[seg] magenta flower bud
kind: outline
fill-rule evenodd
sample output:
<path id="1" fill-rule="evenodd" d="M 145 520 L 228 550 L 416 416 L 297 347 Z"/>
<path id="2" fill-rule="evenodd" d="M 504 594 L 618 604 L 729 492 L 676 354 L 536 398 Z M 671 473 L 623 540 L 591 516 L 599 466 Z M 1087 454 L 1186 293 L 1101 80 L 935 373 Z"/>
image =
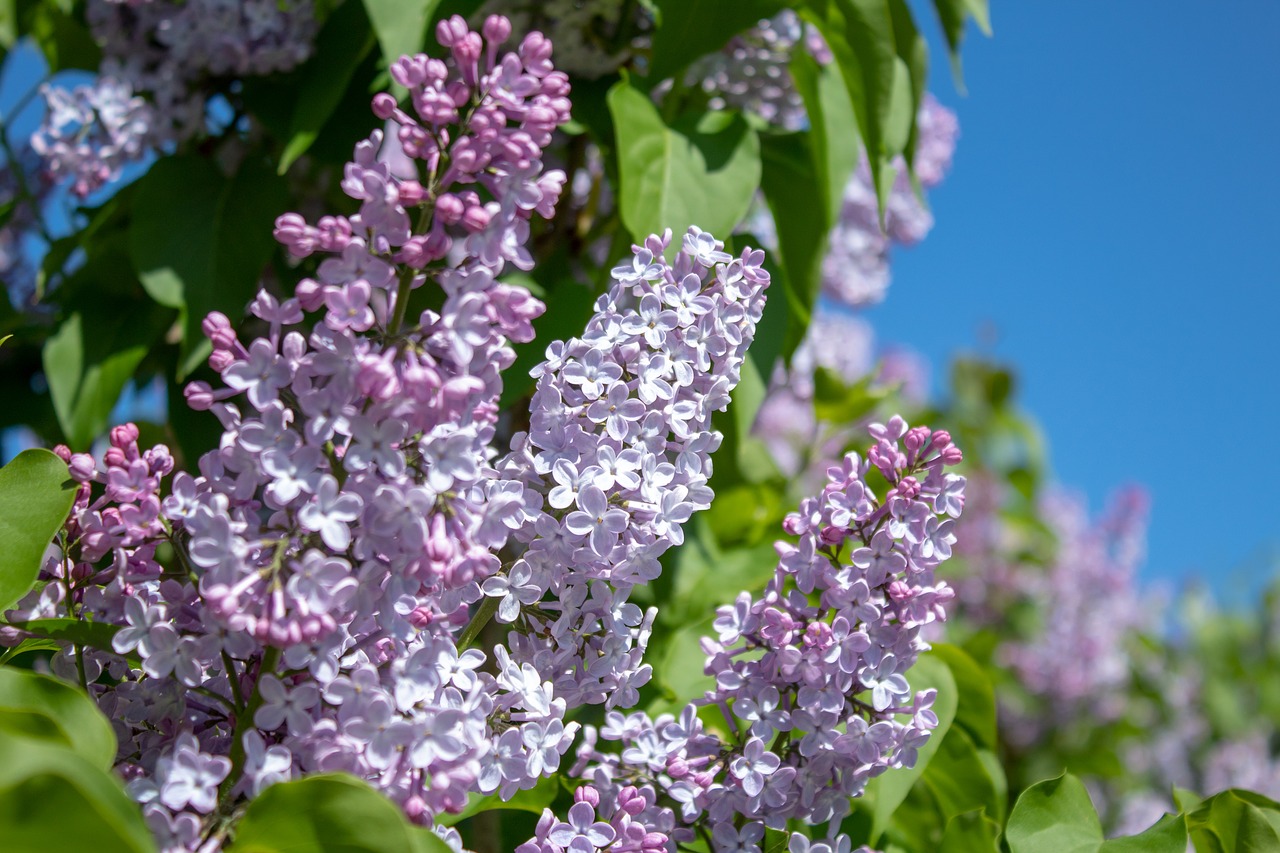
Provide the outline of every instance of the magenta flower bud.
<path id="1" fill-rule="evenodd" d="M 136 425 L 132 423 L 127 423 L 112 428 L 109 433 L 109 440 L 112 445 L 122 449 L 126 449 L 135 444 L 140 434 Z"/>
<path id="2" fill-rule="evenodd" d="M 319 310 L 325 303 L 325 288 L 313 279 L 303 279 L 295 289 L 295 294 L 303 311 L 312 312 Z"/>
<path id="3" fill-rule="evenodd" d="M 941 450 L 952 443 L 952 439 L 948 431 L 944 430 L 937 430 L 932 433 L 931 441 L 934 449 Z"/>
<path id="4" fill-rule="evenodd" d="M 436 562 L 444 563 L 452 559 L 457 551 L 447 529 L 445 516 L 441 513 L 435 513 L 428 519 L 428 536 L 426 544 L 426 551 L 429 558 Z"/>
<path id="5" fill-rule="evenodd" d="M 802 518 L 797 514 L 792 513 L 785 517 L 782 523 L 782 527 L 788 535 L 797 536 L 801 535 L 807 528 Z"/>
<path id="6" fill-rule="evenodd" d="M 836 546 L 842 543 L 846 537 L 842 529 L 828 525 L 820 529 L 819 536 L 820 541 L 825 545 Z"/>
<path id="7" fill-rule="evenodd" d="M 109 447 L 104 454 L 104 464 L 109 468 L 116 468 L 123 467 L 127 462 L 124 451 L 117 447 Z"/>
<path id="8" fill-rule="evenodd" d="M 386 92 L 380 92 L 373 97 L 371 104 L 371 109 L 375 116 L 384 121 L 392 117 L 398 108 L 397 100 L 393 96 Z"/>
<path id="9" fill-rule="evenodd" d="M 672 757 L 668 760 L 667 769 L 667 774 L 675 779 L 681 779 L 688 775 L 689 771 L 688 763 L 685 759 L 677 757 Z"/>
<path id="10" fill-rule="evenodd" d="M 590 785 L 584 785 L 577 788 L 574 792 L 574 802 L 587 802 L 594 808 L 599 806 L 600 798 L 599 793 L 595 787 Z"/>
<path id="11" fill-rule="evenodd" d="M 954 445 L 950 445 L 941 452 L 940 457 L 945 465 L 952 466 L 960 463 L 963 459 L 963 455 L 959 448 Z"/>
<path id="12" fill-rule="evenodd" d="M 434 620 L 434 615 L 430 609 L 425 607 L 419 606 L 409 613 L 408 620 L 415 628 L 422 629 L 430 625 Z"/>
<path id="13" fill-rule="evenodd" d="M 617 793 L 617 801 L 618 807 L 629 815 L 634 816 L 642 812 L 647 807 L 643 797 L 635 786 L 625 786 Z"/>
<path id="14" fill-rule="evenodd" d="M 446 225 L 456 224 L 462 217 L 466 211 L 466 205 L 455 195 L 451 193 L 444 193 L 436 200 L 436 215 Z"/>
<path id="15" fill-rule="evenodd" d="M 485 39 L 495 44 L 500 44 L 508 39 L 512 31 L 512 26 L 508 18 L 498 15 L 490 15 L 485 21 L 482 28 L 482 32 Z"/>
<path id="16" fill-rule="evenodd" d="M 424 815 L 427 814 L 427 803 L 420 797 L 415 795 L 408 798 L 405 802 L 403 807 L 406 815 L 409 819 L 415 822 L 419 822 Z"/>
<path id="17" fill-rule="evenodd" d="M 925 426 L 920 426 L 910 429 L 905 435 L 903 440 L 908 451 L 914 454 L 922 448 L 931 436 L 931 430 Z"/>
<path id="18" fill-rule="evenodd" d="M 417 206 L 426 195 L 426 191 L 420 182 L 413 180 L 405 180 L 400 182 L 397 188 L 400 202 L 406 206 Z"/>
<path id="19" fill-rule="evenodd" d="M 889 586 L 887 591 L 891 599 L 895 601 L 904 601 L 914 597 L 915 593 L 909 585 L 900 580 L 894 580 Z"/>
<path id="20" fill-rule="evenodd" d="M 72 453 L 69 447 L 63 444 L 59 444 L 54 447 L 52 452 L 66 463 L 70 464 Z"/>
<path id="21" fill-rule="evenodd" d="M 89 454 L 79 453 L 71 456 L 68 467 L 72 478 L 79 483 L 87 483 L 93 479 L 96 467 L 93 457 Z"/>
<path id="22" fill-rule="evenodd" d="M 642 849 L 643 853 L 662 853 L 667 850 L 669 840 L 668 836 L 660 832 L 652 831 L 645 834 L 642 841 Z"/>
<path id="23" fill-rule="evenodd" d="M 220 349 L 214 351 L 209 357 L 208 363 L 212 369 L 219 373 L 225 370 L 236 362 L 235 355 L 224 349 Z"/>
<path id="24" fill-rule="evenodd" d="M 436 37 L 439 45 L 450 48 L 459 40 L 465 37 L 469 31 L 465 21 L 461 16 L 455 14 L 449 18 L 438 22 L 436 30 Z"/>
<path id="25" fill-rule="evenodd" d="M 491 214 L 483 207 L 478 205 L 469 208 L 464 214 L 462 220 L 463 225 L 469 232 L 476 233 L 482 231 L 488 226 L 491 220 Z"/>
<path id="26" fill-rule="evenodd" d="M 208 314 L 202 321 L 201 325 L 203 333 L 208 337 L 212 337 L 215 332 L 232 328 L 230 321 L 226 316 L 220 312 L 215 311 Z"/>
<path id="27" fill-rule="evenodd" d="M 907 476 L 902 479 L 894 490 L 895 495 L 910 499 L 915 499 L 920 493 L 921 488 L 919 483 L 915 477 Z"/>

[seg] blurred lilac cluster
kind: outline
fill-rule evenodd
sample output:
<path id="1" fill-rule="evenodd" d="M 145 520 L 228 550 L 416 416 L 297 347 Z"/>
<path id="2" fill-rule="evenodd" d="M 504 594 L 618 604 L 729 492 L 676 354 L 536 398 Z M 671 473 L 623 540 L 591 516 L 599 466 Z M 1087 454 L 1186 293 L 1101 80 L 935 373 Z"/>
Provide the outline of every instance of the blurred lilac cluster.
<path id="1" fill-rule="evenodd" d="M 12 160 L 6 157 L 0 165 L 0 210 L 5 211 L 0 217 L 0 277 L 11 303 L 17 304 L 26 300 L 35 289 L 37 273 L 28 241 L 42 238 L 44 229 L 44 209 L 54 187 L 49 177 L 40 167 L 40 157 L 28 146 L 19 146 L 16 151 L 10 148 Z"/>
<path id="2" fill-rule="evenodd" d="M 311 0 L 88 0 L 86 14 L 94 40 L 102 47 L 103 58 L 94 81 L 69 89 L 49 85 L 43 90 L 49 112 L 31 141 L 55 181 L 67 180 L 74 194 L 84 197 L 119 176 L 122 166 L 140 158 L 150 149 L 197 135 L 206 127 L 208 98 L 218 90 L 219 80 L 265 75 L 293 68 L 310 56 L 317 25 Z"/>
<path id="3" fill-rule="evenodd" d="M 933 573 L 951 554 L 954 521 L 963 509 L 964 478 L 944 471 L 963 457 L 945 432 L 909 427 L 898 417 L 870 428 L 876 442 L 864 457 L 851 453 L 828 471 L 826 487 L 784 520 L 784 530 L 800 541 L 776 543 L 779 560 L 773 577 L 758 597 L 744 591 L 733 604 L 720 608 L 714 626 L 718 638 L 702 640 L 713 686 L 676 716 L 610 711 L 602 728 L 588 727 L 574 772 L 587 779 L 606 819 L 618 811 L 677 842 L 694 841 L 697 830 L 709 832 L 717 850 L 758 850 L 766 827 L 783 830 L 789 820 L 829 824 L 829 838 L 805 849 L 848 850 L 849 842 L 839 826 L 868 780 L 894 767 L 910 767 L 938 721 L 931 709 L 936 691 L 911 691 L 906 675 L 926 645 L 920 628 L 943 618 L 953 591 Z M 539 825 L 539 835 L 521 853 L 569 849 L 555 837 L 556 828 L 548 814 Z M 886 494 L 876 496 L 866 480 L 871 468 L 888 483 Z M 804 837 L 792 839 L 792 849 L 809 844 Z M 604 742 L 617 742 L 622 750 L 607 749 Z"/>

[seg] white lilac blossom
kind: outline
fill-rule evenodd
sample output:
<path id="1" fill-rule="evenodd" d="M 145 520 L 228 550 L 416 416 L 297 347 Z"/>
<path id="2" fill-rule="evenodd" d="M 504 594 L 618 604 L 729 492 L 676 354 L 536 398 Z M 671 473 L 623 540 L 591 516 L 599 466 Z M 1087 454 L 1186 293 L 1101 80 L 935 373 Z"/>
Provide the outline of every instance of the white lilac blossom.
<path id="1" fill-rule="evenodd" d="M 206 123 L 206 102 L 226 77 L 260 76 L 294 68 L 310 55 L 317 25 L 311 0 L 90 0 L 84 10 L 94 39 L 102 48 L 103 60 L 95 81 L 69 89 L 49 84 L 42 88 L 48 115 L 32 137 L 32 146 L 44 159 L 46 169 L 56 180 L 67 180 L 73 193 L 83 197 L 118 177 L 123 167 L 158 146 L 186 139 L 203 131 Z"/>
<path id="2" fill-rule="evenodd" d="M 962 509 L 963 478 L 944 470 L 963 458 L 946 432 L 908 426 L 898 417 L 870 428 L 876 443 L 864 457 L 851 453 L 829 470 L 826 487 L 785 519 L 784 529 L 800 541 L 776 543 L 779 559 L 774 576 L 759 597 L 745 592 L 717 613 L 717 638 L 703 638 L 707 672 L 714 685 L 676 716 L 609 711 L 601 728 L 588 727 L 573 771 L 587 781 L 590 794 L 618 832 L 662 835 L 677 843 L 695 840 L 698 829 L 709 831 L 717 850 L 758 850 L 764 828 L 785 829 L 789 820 L 829 825 L 830 838 L 813 842 L 793 836 L 791 850 L 848 850 L 850 841 L 839 825 L 868 780 L 894 767 L 910 767 L 938 721 L 931 709 L 936 691 L 912 691 L 907 673 L 927 645 L 920 630 L 943 618 L 953 590 L 933 573 L 951 554 L 954 521 Z M 554 818 L 547 812 L 521 853 L 565 850 L 554 835 Z M 888 483 L 884 495 L 874 494 L 866 476 L 872 468 Z M 724 726 L 709 728 L 699 710 L 718 712 Z"/>
<path id="3" fill-rule="evenodd" d="M 518 622 L 509 639 L 513 656 L 538 668 L 572 707 L 589 702 L 628 707 L 652 672 L 641 660 L 653 617 L 626 601 L 631 588 L 657 578 L 661 553 L 683 541 L 682 524 L 696 511 L 710 506 L 710 455 L 722 438 L 710 428 L 711 414 L 727 405 L 763 307 L 768 275 L 761 267 L 763 252 L 747 250 L 734 259 L 710 236 L 692 227 L 669 265 L 663 258 L 671 236 L 652 237 L 613 272 L 614 286 L 596 302 L 596 313 L 582 337 L 552 347 L 538 369 L 529 431 L 515 436 L 512 452 L 498 466 L 505 476 L 520 479 L 530 491 L 547 495 L 542 520 L 515 535 L 529 544 L 510 572 L 527 580 L 527 606 L 535 589 L 551 598 L 517 611 L 506 583 L 495 583 L 485 593 L 503 598 L 504 620 Z"/>

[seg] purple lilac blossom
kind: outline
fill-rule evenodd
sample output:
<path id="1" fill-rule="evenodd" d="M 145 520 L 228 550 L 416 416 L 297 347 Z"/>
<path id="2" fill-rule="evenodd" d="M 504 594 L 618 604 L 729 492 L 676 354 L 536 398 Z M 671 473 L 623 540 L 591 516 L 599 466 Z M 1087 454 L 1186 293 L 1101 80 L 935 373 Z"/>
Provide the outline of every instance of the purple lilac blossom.
<path id="1" fill-rule="evenodd" d="M 930 709 L 936 691 L 911 691 L 906 674 L 927 645 L 920 636 L 921 628 L 943 618 L 953 591 L 933 571 L 950 556 L 954 518 L 959 515 L 962 478 L 943 470 L 963 458 L 947 433 L 908 425 L 897 417 L 870 428 L 876 443 L 864 457 L 852 452 L 830 470 L 821 495 L 804 500 L 782 525 L 799 543 L 779 542 L 776 573 L 759 597 L 743 592 L 733 604 L 720 608 L 714 626 L 718 637 L 702 639 L 711 688 L 675 716 L 608 711 L 602 727 L 587 727 L 573 772 L 586 780 L 601 803 L 616 803 L 626 822 L 679 843 L 695 841 L 698 829 L 709 830 L 717 850 L 759 850 L 764 828 L 785 829 L 789 820 L 829 824 L 829 838 L 818 841 L 792 836 L 791 850 L 848 850 L 850 842 L 839 826 L 868 780 L 894 767 L 910 767 L 938 720 Z M 555 818 L 547 811 L 534 839 L 518 848 L 519 853 L 562 853 L 551 831 Z M 719 711 L 732 741 L 705 725 L 701 709 Z M 865 477 L 873 466 L 889 485 L 883 497 L 873 493 Z"/>
<path id="2" fill-rule="evenodd" d="M 103 59 L 94 82 L 68 90 L 51 84 L 42 88 L 48 115 L 32 137 L 32 145 L 44 159 L 46 169 L 56 180 L 69 180 L 71 191 L 82 198 L 118 177 L 123 166 L 142 158 L 147 151 L 167 143 L 180 142 L 205 130 L 206 102 L 224 78 L 266 75 L 294 68 L 310 55 L 317 25 L 311 0 L 89 0 L 85 12 L 94 40 L 102 47 Z"/>

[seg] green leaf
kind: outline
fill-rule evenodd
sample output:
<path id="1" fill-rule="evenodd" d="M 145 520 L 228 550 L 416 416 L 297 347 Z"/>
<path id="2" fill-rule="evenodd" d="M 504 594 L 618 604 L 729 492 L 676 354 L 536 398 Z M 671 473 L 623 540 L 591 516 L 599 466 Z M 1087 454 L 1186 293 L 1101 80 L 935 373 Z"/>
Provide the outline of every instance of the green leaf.
<path id="1" fill-rule="evenodd" d="M 23 654 L 39 651 L 57 651 L 63 648 L 62 644 L 54 640 L 39 638 L 29 638 L 22 641 L 15 646 L 9 647 L 0 656 L 0 665 L 5 664 Z"/>
<path id="2" fill-rule="evenodd" d="M 110 770 L 116 755 L 116 739 L 110 723 L 90 698 L 79 689 L 52 677 L 14 668 L 0 668 L 0 729 L 6 728 L 6 722 L 15 717 L 38 716 L 49 723 L 43 738 L 70 748 L 91 764 L 103 770 Z"/>
<path id="3" fill-rule="evenodd" d="M 47 450 L 31 449 L 22 452 L 0 470 L 0 556 L 0 611 L 10 608 L 29 591 L 37 579 L 45 551 L 67 517 L 75 498 L 75 485 L 70 480 L 68 469 L 61 459 Z"/>
<path id="4" fill-rule="evenodd" d="M 919 658 L 908 674 L 908 680 L 913 691 L 936 689 L 938 693 L 932 709 L 940 721 L 926 743 L 919 751 L 915 767 L 887 771 L 869 782 L 866 795 L 874 804 L 871 837 L 876 840 L 884 833 L 894 812 L 907 796 L 916 782 L 925 772 L 949 731 L 956 714 L 957 704 L 956 684 L 946 663 L 931 653 L 926 653 Z"/>
<path id="5" fill-rule="evenodd" d="M 997 843 L 1000 827 L 980 809 L 953 816 L 947 823 L 945 831 L 938 849 L 938 853 L 998 853 Z"/>
<path id="6" fill-rule="evenodd" d="M 106 428 L 111 413 L 125 387 L 147 354 L 168 328 L 170 313 L 155 305 L 144 305 L 138 311 L 121 310 L 128 305 L 109 306 L 108 301 L 87 294 L 46 342 L 43 352 L 43 365 L 58 422 L 70 446 L 84 450 Z"/>
<path id="7" fill-rule="evenodd" d="M 1102 827 L 1085 787 L 1075 776 L 1066 774 L 1040 782 L 1023 792 L 1011 813 L 1006 831 L 1006 837 L 1011 853 L 1095 853 L 1104 839 Z"/>
<path id="8" fill-rule="evenodd" d="M 964 729 L 954 725 L 941 742 L 921 780 L 932 792 L 944 819 L 949 819 L 976 809 L 984 809 L 986 814 L 999 818 L 1004 807 L 996 784 L 988 772 L 973 742 Z"/>
<path id="9" fill-rule="evenodd" d="M 897 59 L 889 0 L 811 0 L 805 16 L 819 27 L 843 76 L 867 155 L 880 206 L 883 211 L 887 190 L 892 181 L 891 156 L 901 152 L 888 147 L 886 135 L 893 103 Z"/>
<path id="10" fill-rule="evenodd" d="M 814 204 L 814 199 L 822 197 L 823 188 L 814 167 L 814 157 L 809 145 L 811 133 L 766 135 L 762 140 L 762 187 L 776 226 L 779 259 L 782 271 L 783 294 L 771 293 L 769 302 L 783 297 L 789 314 L 784 352 L 793 352 L 803 338 L 821 287 L 822 261 L 827 249 L 830 223 L 822 204 Z"/>
<path id="11" fill-rule="evenodd" d="M 496 794 L 487 795 L 472 794 L 465 809 L 457 814 L 443 814 L 437 817 L 436 822 L 444 826 L 453 826 L 477 814 L 497 810 L 522 811 L 541 815 L 544 808 L 549 807 L 561 789 L 559 780 L 555 777 L 546 777 L 533 788 L 516 792 L 509 800 L 503 800 Z"/>
<path id="12" fill-rule="evenodd" d="M 889 0 L 897 58 L 888 127 L 887 144 L 890 151 L 902 151 L 909 168 L 913 168 L 917 134 L 917 117 L 928 79 L 928 48 L 925 40 L 919 32 L 906 0 Z"/>
<path id="13" fill-rule="evenodd" d="M 889 396 L 891 389 L 874 385 L 875 375 L 870 373 L 850 386 L 845 385 L 842 379 L 834 372 L 826 368 L 818 368 L 815 372 L 814 412 L 818 419 L 834 424 L 845 425 L 857 423 L 872 413 L 878 404 Z"/>
<path id="14" fill-rule="evenodd" d="M 361 780 L 347 774 L 322 774 L 270 786 L 250 802 L 238 826 L 234 841 L 227 849 L 227 853 L 383 853 L 389 851 L 432 850 L 431 843 L 422 837 L 392 802 Z"/>
<path id="15" fill-rule="evenodd" d="M 101 51 L 87 28 L 68 13 L 52 3 L 41 3 L 33 8 L 28 24 L 29 34 L 41 49 L 48 63 L 50 72 L 72 69 L 98 70 L 102 56 Z"/>
<path id="16" fill-rule="evenodd" d="M 961 47 L 965 31 L 966 19 L 971 18 L 976 22 L 982 32 L 989 38 L 992 34 L 987 0 L 933 0 L 940 21 L 951 59 L 954 77 L 958 83 L 962 80 L 962 71 L 960 57 Z"/>
<path id="17" fill-rule="evenodd" d="M 649 78 L 655 83 L 674 76 L 697 58 L 723 48 L 733 36 L 780 12 L 788 4 L 782 0 L 735 0 L 731 4 L 718 0 L 653 0 L 659 14 L 659 26 L 654 33 Z"/>
<path id="18" fill-rule="evenodd" d="M 790 68 L 797 90 L 801 94 L 810 123 L 808 134 L 810 140 L 815 173 L 818 177 L 827 213 L 828 230 L 839 218 L 847 185 L 861 155 L 857 119 L 853 111 L 851 99 L 839 69 L 835 64 L 819 65 L 808 51 L 797 51 L 792 60 Z"/>
<path id="19" fill-rule="evenodd" d="M 1280 850 L 1280 835 L 1266 813 L 1274 815 L 1280 810 L 1280 805 L 1260 795 L 1232 788 L 1207 799 L 1194 811 L 1186 815 L 1186 826 L 1198 853 L 1257 853 Z"/>
<path id="20" fill-rule="evenodd" d="M 383 56 L 388 66 L 403 56 L 421 53 L 427 32 L 427 27 L 440 0 L 363 0 L 364 8 L 381 48 Z"/>
<path id="21" fill-rule="evenodd" d="M 263 269 L 276 249 L 271 233 L 273 220 L 284 211 L 289 199 L 282 180 L 256 159 L 247 160 L 232 179 L 225 178 L 209 161 L 191 154 L 162 159 L 140 180 L 129 237 L 131 260 L 144 287 L 156 302 L 180 310 L 184 331 L 179 367 L 179 379 L 196 368 L 208 352 L 200 324 L 209 312 L 217 310 L 237 318 L 256 292 Z"/>
<path id="22" fill-rule="evenodd" d="M 606 99 L 614 122 L 620 178 L 620 211 L 623 222 L 637 241 L 671 227 L 677 241 L 692 224 L 724 241 L 747 213 L 761 180 L 760 142 L 754 130 L 737 113 L 713 112 L 682 116 L 674 125 L 667 125 L 648 96 L 624 79 L 610 88 Z"/>
<path id="23" fill-rule="evenodd" d="M 1100 853 L 1183 853 L 1187 850 L 1188 834 L 1186 822 L 1182 815 L 1165 815 L 1155 824 L 1138 835 L 1107 840 L 1099 848 Z M 1274 846 L 1266 849 L 1276 849 Z"/>
<path id="24" fill-rule="evenodd" d="M 138 808 L 112 775 L 71 750 L 37 739 L 0 732 L 0 833 L 6 853 L 43 853 L 90 850 L 96 853 L 155 853 L 155 844 Z"/>
<path id="25" fill-rule="evenodd" d="M 41 638 L 86 646 L 112 652 L 112 638 L 120 630 L 120 626 L 102 622 L 93 622 L 69 618 L 52 618 L 21 622 L 13 622 L 13 626 Z"/>
<path id="26" fill-rule="evenodd" d="M 993 750 L 997 742 L 996 736 L 997 716 L 994 687 L 988 675 L 977 662 L 958 646 L 942 643 L 934 643 L 932 652 L 948 665 L 957 684 L 959 699 L 955 723 L 966 730 L 978 745 Z"/>
<path id="27" fill-rule="evenodd" d="M 278 174 L 283 175 L 298 158 L 307 151 L 339 104 L 356 70 L 372 49 L 377 40 L 362 3 L 346 2 L 339 6 L 327 20 L 317 37 L 315 55 L 299 70 L 302 80 L 292 118 L 289 137 L 278 166 Z M 386 6 L 401 5 L 393 0 L 385 0 L 376 5 Z M 421 41 L 422 29 L 416 37 Z M 414 0 L 414 6 L 422 0 Z"/>

